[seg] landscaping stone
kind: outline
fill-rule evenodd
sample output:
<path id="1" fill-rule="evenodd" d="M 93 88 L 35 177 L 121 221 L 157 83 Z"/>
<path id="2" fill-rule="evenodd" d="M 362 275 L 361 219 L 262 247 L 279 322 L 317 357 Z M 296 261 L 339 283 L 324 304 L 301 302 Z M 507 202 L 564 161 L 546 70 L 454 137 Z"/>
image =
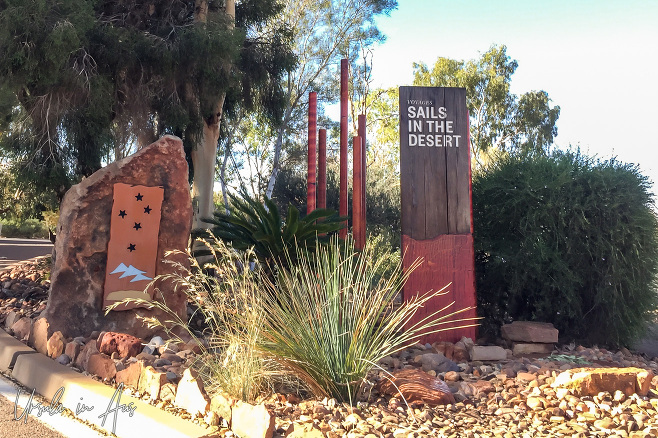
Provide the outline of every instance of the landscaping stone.
<path id="1" fill-rule="evenodd" d="M 261 404 L 254 406 L 247 403 L 239 402 L 232 408 L 232 417 L 231 428 L 234 434 L 241 438 L 272 438 L 275 430 L 275 417 L 267 410 L 265 406 Z"/>
<path id="2" fill-rule="evenodd" d="M 501 334 L 503 338 L 511 341 L 527 343 L 540 343 L 549 344 L 558 342 L 558 330 L 550 323 L 523 321 L 515 321 L 510 324 L 506 324 L 501 327 Z"/>
<path id="3" fill-rule="evenodd" d="M 496 361 L 503 360 L 507 359 L 507 355 L 506 351 L 502 347 L 496 346 L 485 346 L 473 345 L 469 350 L 469 354 L 471 361 Z"/>
<path id="4" fill-rule="evenodd" d="M 380 381 L 379 390 L 382 394 L 394 395 L 401 394 L 407 402 L 419 401 L 432 406 L 443 404 L 454 403 L 455 400 L 448 386 L 440 379 L 432 377 L 423 371 L 412 369 L 406 369 L 394 373 L 389 379 Z"/>
<path id="5" fill-rule="evenodd" d="M 612 394 L 618 390 L 627 396 L 637 393 L 642 396 L 646 396 L 650 388 L 654 374 L 650 371 L 638 368 L 629 367 L 631 368 L 579 368 L 573 369 L 560 373 L 551 386 L 554 388 L 567 388 L 572 390 L 575 395 L 582 396 L 590 396 L 597 395 L 601 392 L 606 391 Z"/>
<path id="6" fill-rule="evenodd" d="M 176 385 L 175 385 L 171 383 L 166 383 L 161 387 L 160 392 L 160 398 L 161 400 L 169 402 L 173 404 L 174 403 L 177 389 Z"/>
<path id="7" fill-rule="evenodd" d="M 79 354 L 76 361 L 76 365 L 82 369 L 87 369 L 87 365 L 90 357 L 94 354 L 100 353 L 97 348 L 95 339 L 87 342 L 87 343 Z"/>
<path id="8" fill-rule="evenodd" d="M 27 340 L 30 334 L 32 326 L 32 320 L 27 317 L 22 317 L 12 325 L 11 329 L 17 339 L 22 340 Z"/>
<path id="9" fill-rule="evenodd" d="M 211 398 L 210 409 L 218 414 L 222 418 L 223 418 L 230 426 L 231 422 L 232 409 L 237 401 L 226 395 L 220 393 L 215 395 Z"/>
<path id="10" fill-rule="evenodd" d="M 47 320 L 43 318 L 38 318 L 32 325 L 29 337 L 28 344 L 33 347 L 37 351 L 42 354 L 48 355 L 47 344 L 49 337 L 49 324 Z"/>
<path id="11" fill-rule="evenodd" d="M 11 310 L 6 316 L 4 324 L 5 328 L 10 329 L 16 321 L 18 321 L 21 317 L 21 315 L 15 311 Z"/>
<path id="12" fill-rule="evenodd" d="M 124 358 L 137 356 L 140 352 L 142 347 L 142 343 L 140 339 L 134 336 L 124 333 L 106 332 L 98 336 L 101 340 L 98 348 L 100 352 L 108 355 L 111 355 L 116 352 L 120 358 Z"/>
<path id="13" fill-rule="evenodd" d="M 160 396 L 160 392 L 163 385 L 167 383 L 166 373 L 160 372 L 156 370 L 151 366 L 147 366 L 143 368 L 139 381 L 138 388 L 139 392 L 148 394 L 152 400 L 157 400 Z"/>
<path id="14" fill-rule="evenodd" d="M 75 362 L 79 353 L 80 353 L 81 346 L 78 342 L 72 341 L 73 342 L 68 342 L 65 347 L 64 353 L 70 358 L 72 362 Z"/>
<path id="15" fill-rule="evenodd" d="M 185 410 L 194 416 L 199 415 L 203 416 L 209 408 L 210 403 L 197 372 L 190 369 L 186 369 L 178 385 L 174 405 Z"/>
<path id="16" fill-rule="evenodd" d="M 513 345 L 512 352 L 514 356 L 517 356 L 529 354 L 550 354 L 554 348 L 554 344 L 538 343 L 514 343 Z"/>
<path id="17" fill-rule="evenodd" d="M 139 387 L 140 375 L 141 377 L 144 366 L 142 361 L 139 361 L 128 364 L 126 368 L 122 370 L 117 372 L 115 379 L 117 384 L 122 383 L 126 386 L 138 389 Z"/>
<path id="18" fill-rule="evenodd" d="M 50 294 L 47 305 L 42 315 L 50 323 L 49 332 L 60 331 L 67 337 L 102 330 L 129 333 L 142 339 L 151 336 L 156 329 L 145 326 L 136 316 L 154 317 L 164 320 L 169 317 L 161 310 L 140 308 L 129 311 L 111 311 L 106 315 L 103 306 L 103 287 L 106 275 L 107 248 L 110 236 L 110 215 L 112 210 L 114 183 L 122 183 L 152 187 L 161 185 L 164 189 L 164 199 L 161 210 L 161 223 L 167 224 L 159 229 L 156 274 L 169 274 L 176 268 L 171 264 L 165 262 L 165 253 L 171 250 L 186 250 L 192 219 L 191 201 L 188 180 L 188 168 L 180 138 L 166 136 L 127 158 L 109 164 L 70 189 L 62 201 L 55 245 Z M 157 288 L 164 293 L 167 306 L 182 318 L 186 318 L 186 303 L 185 294 L 166 284 L 155 284 L 150 293 Z M 188 262 L 183 253 L 166 259 L 179 262 L 185 266 Z"/>
<path id="19" fill-rule="evenodd" d="M 56 358 L 55 361 L 60 364 L 65 366 L 72 362 L 71 358 L 69 356 L 65 354 L 62 354 Z"/>
<path id="20" fill-rule="evenodd" d="M 63 354 L 64 350 L 64 345 L 65 339 L 61 332 L 57 331 L 48 339 L 47 344 L 47 350 L 48 356 L 52 358 L 56 358 Z"/>
<path id="21" fill-rule="evenodd" d="M 99 377 L 104 380 L 110 380 L 115 377 L 117 372 L 116 367 L 114 362 L 111 358 L 106 355 L 99 353 L 95 353 L 90 356 L 87 362 L 86 371 L 91 374 Z"/>

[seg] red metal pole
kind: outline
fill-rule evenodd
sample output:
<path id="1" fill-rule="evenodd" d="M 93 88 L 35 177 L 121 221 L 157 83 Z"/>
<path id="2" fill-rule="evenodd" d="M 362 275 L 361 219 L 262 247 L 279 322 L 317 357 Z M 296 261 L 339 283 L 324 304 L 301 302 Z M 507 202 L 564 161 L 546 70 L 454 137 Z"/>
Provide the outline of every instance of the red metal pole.
<path id="1" fill-rule="evenodd" d="M 362 163 L 361 169 L 362 189 L 361 193 L 362 209 L 361 208 L 363 229 L 364 243 L 366 238 L 366 211 L 367 213 L 366 204 L 366 163 L 367 159 L 366 146 L 366 116 L 362 114 L 358 116 L 358 135 L 361 139 L 361 158 L 362 156 L 361 165 Z"/>
<path id="2" fill-rule="evenodd" d="M 323 209 L 326 208 L 326 191 L 327 187 L 326 172 L 326 129 L 320 129 L 319 132 L 318 155 L 317 195 L 317 208 Z"/>
<path id="3" fill-rule="evenodd" d="M 353 137 L 353 192 L 352 215 L 353 235 L 356 249 L 362 249 L 365 245 L 365 235 L 364 220 L 362 208 L 362 201 L 363 195 L 362 191 L 363 187 L 362 182 L 362 162 L 363 160 L 361 142 L 361 138 L 357 136 L 358 137 Z"/>
<path id="4" fill-rule="evenodd" d="M 340 112 L 341 116 L 340 123 L 340 166 L 339 189 L 339 215 L 345 217 L 348 215 L 348 124 L 348 82 L 349 78 L 348 67 L 348 59 L 341 59 L 341 66 L 340 97 Z M 339 238 L 345 239 L 347 235 L 347 228 L 344 228 L 339 231 Z"/>
<path id="5" fill-rule="evenodd" d="M 317 93 L 312 91 L 309 95 L 308 122 L 308 162 L 307 185 L 307 214 L 311 213 L 316 207 L 316 164 L 317 160 L 316 153 L 317 110 Z"/>

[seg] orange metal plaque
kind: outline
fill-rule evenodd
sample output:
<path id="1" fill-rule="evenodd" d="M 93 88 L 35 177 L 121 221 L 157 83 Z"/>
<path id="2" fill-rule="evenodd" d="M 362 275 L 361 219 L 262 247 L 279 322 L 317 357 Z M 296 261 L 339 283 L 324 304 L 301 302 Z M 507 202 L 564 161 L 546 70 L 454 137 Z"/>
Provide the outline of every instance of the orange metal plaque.
<path id="1" fill-rule="evenodd" d="M 140 298 L 151 301 L 153 292 L 143 291 L 156 274 L 158 239 L 164 190 L 162 187 L 151 187 L 116 183 L 114 187 L 113 204 L 111 219 L 110 238 L 108 246 L 106 274 L 104 292 L 104 307 L 121 301 L 126 298 Z M 132 303 L 119 305 L 115 310 L 127 310 L 141 306 Z"/>

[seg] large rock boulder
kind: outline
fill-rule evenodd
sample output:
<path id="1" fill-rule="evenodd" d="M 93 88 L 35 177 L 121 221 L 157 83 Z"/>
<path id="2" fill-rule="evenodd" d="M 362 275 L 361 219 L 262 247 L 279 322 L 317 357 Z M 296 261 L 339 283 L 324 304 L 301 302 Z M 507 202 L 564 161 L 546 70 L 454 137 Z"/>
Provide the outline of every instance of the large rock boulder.
<path id="1" fill-rule="evenodd" d="M 514 321 L 510 324 L 506 324 L 501 327 L 501 333 L 503 338 L 514 342 L 535 343 L 540 343 L 549 344 L 558 342 L 558 331 L 551 323 L 547 323 L 530 321 Z"/>
<path id="2" fill-rule="evenodd" d="M 174 268 L 171 264 L 164 263 L 165 253 L 172 250 L 183 250 L 187 247 L 192 221 L 192 210 L 188 177 L 188 168 L 181 140 L 172 136 L 166 136 L 129 157 L 111 164 L 95 173 L 70 189 L 66 194 L 61 205 L 54 255 L 50 295 L 47 306 L 42 315 L 49 323 L 49 335 L 60 330 L 65 337 L 87 335 L 93 331 L 111 331 L 128 333 L 140 338 L 150 337 L 155 332 L 138 319 L 137 315 L 157 318 L 164 321 L 166 314 L 160 310 L 140 308 L 124 311 L 110 311 L 106 316 L 103 304 L 114 188 L 115 184 L 139 185 L 164 188 L 164 196 L 161 207 L 161 217 L 157 245 L 155 275 L 171 273 Z M 171 284 L 161 281 L 153 288 L 162 292 L 163 297 L 156 293 L 154 299 L 165 300 L 170 309 L 182 317 L 186 317 L 186 298 L 183 290 L 175 291 Z M 167 258 L 186 264 L 187 260 L 184 254 Z"/>
<path id="3" fill-rule="evenodd" d="M 646 396 L 650 388 L 652 380 L 654 376 L 652 371 L 639 368 L 629 367 L 625 368 L 578 368 L 565 371 L 558 375 L 551 386 L 554 388 L 564 388 L 571 389 L 575 396 L 591 396 L 599 394 L 599 392 L 607 391 L 611 394 L 618 390 L 629 396 L 635 393 L 641 396 Z"/>
<path id="4" fill-rule="evenodd" d="M 423 371 L 412 369 L 406 369 L 393 373 L 391 378 L 380 381 L 379 386 L 379 390 L 381 394 L 396 396 L 400 393 L 408 403 L 421 402 L 431 406 L 441 405 L 455 403 L 455 399 L 448 386 L 441 379 L 433 377 Z"/>

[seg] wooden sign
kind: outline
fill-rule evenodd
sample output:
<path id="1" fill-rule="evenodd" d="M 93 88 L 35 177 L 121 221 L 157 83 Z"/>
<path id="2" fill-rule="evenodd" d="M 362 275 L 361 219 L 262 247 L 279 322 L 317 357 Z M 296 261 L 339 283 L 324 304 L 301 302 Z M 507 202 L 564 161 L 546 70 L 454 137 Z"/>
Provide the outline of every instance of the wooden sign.
<path id="1" fill-rule="evenodd" d="M 116 183 L 114 187 L 110 232 L 110 239 L 108 245 L 106 274 L 104 290 L 104 307 L 121 301 L 126 298 L 140 298 L 150 301 L 152 296 L 143 290 L 155 276 L 162 203 L 164 196 L 164 188 Z M 141 306 L 132 303 L 118 306 L 115 310 L 127 310 Z"/>
<path id="2" fill-rule="evenodd" d="M 433 299 L 415 314 L 415 322 L 455 301 L 445 314 L 468 307 L 474 308 L 456 317 L 475 317 L 475 288 L 471 196 L 470 151 L 468 115 L 464 88 L 414 87 L 400 87 L 400 137 L 401 215 L 403 266 L 405 270 L 419 257 L 423 259 L 422 265 L 412 273 L 404 288 L 403 295 L 405 300 L 431 290 L 435 291 L 451 283 L 448 294 Z M 475 327 L 446 331 L 425 337 L 422 342 L 446 341 L 455 342 L 463 336 L 475 338 Z"/>

